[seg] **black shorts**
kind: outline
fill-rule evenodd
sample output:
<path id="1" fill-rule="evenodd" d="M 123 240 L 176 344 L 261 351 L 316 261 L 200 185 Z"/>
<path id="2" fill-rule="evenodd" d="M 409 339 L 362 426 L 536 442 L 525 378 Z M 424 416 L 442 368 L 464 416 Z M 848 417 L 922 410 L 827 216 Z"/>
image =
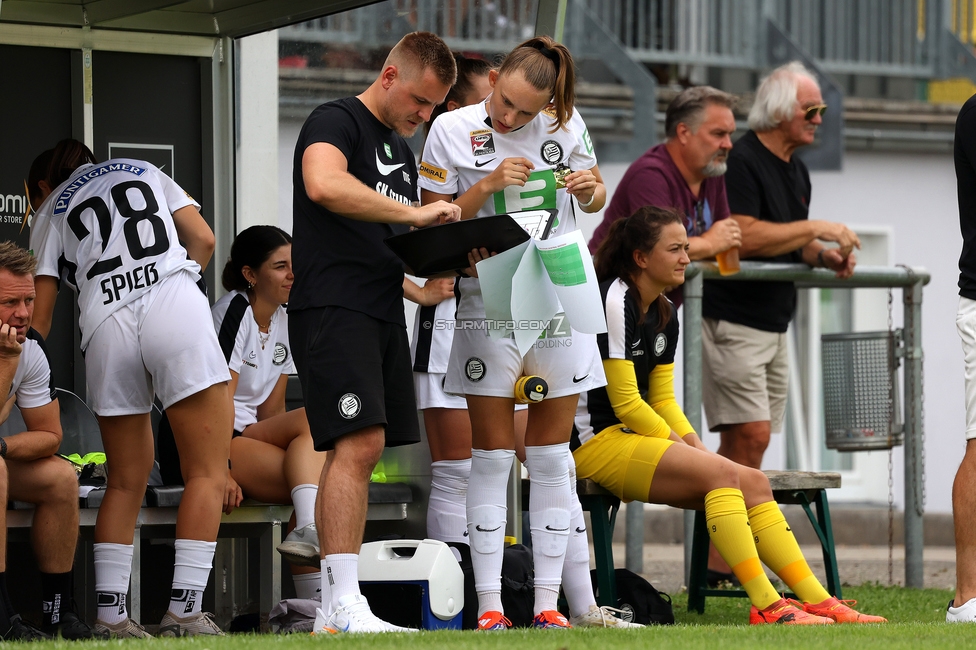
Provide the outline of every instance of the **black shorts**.
<path id="1" fill-rule="evenodd" d="M 301 381 L 306 412 L 316 451 L 333 450 L 335 440 L 343 435 L 374 425 L 384 426 L 387 448 L 421 441 L 414 390 L 411 359 L 405 327 L 379 320 L 356 311 L 333 306 L 289 313 L 289 333 L 294 361 Z"/>

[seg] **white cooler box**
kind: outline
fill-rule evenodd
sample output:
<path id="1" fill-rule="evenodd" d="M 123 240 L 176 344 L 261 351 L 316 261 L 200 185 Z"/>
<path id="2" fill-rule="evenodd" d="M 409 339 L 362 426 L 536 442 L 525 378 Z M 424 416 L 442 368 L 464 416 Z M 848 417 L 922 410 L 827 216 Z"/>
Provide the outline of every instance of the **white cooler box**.
<path id="1" fill-rule="evenodd" d="M 461 629 L 464 600 L 464 581 L 462 571 L 451 549 L 441 541 L 427 539 L 423 540 L 390 540 L 367 543 L 360 548 L 358 572 L 361 590 L 369 601 L 372 611 L 381 618 L 391 623 L 403 626 L 426 629 Z"/>

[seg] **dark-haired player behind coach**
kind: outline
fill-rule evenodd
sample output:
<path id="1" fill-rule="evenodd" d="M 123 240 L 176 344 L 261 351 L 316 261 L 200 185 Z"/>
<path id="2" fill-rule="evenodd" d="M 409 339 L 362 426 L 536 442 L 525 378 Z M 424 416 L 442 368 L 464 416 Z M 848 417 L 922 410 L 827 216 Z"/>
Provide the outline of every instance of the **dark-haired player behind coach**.
<path id="1" fill-rule="evenodd" d="M 365 524 L 369 477 L 385 446 L 415 443 L 420 440 L 403 306 L 403 267 L 382 240 L 405 229 L 459 219 L 460 208 L 443 201 L 417 208 L 417 171 L 414 156 L 404 139 L 430 118 L 433 107 L 443 102 L 457 75 L 452 51 L 434 34 L 417 32 L 406 35 L 391 51 L 377 79 L 363 94 L 320 105 L 307 119 L 298 138 L 294 159 L 294 222 L 293 263 L 295 278 L 289 305 L 290 339 L 305 398 L 306 412 L 317 451 L 331 450 L 319 484 L 316 518 L 322 553 L 322 607 L 317 614 L 314 633 L 403 631 L 373 615 L 358 584 L 358 554 Z"/>

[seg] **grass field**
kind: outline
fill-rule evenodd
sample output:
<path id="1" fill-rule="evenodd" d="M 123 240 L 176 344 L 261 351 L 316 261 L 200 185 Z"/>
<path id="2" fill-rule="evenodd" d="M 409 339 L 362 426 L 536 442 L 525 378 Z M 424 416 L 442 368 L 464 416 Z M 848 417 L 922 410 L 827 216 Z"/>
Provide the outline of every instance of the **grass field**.
<path id="1" fill-rule="evenodd" d="M 602 630 L 516 630 L 500 633 L 455 632 L 449 631 L 412 634 L 312 637 L 304 635 L 236 635 L 223 638 L 162 639 L 146 641 L 70 643 L 62 641 L 31 645 L 38 650 L 51 647 L 100 647 L 191 648 L 203 650 L 253 649 L 296 650 L 326 644 L 348 650 L 382 650 L 412 647 L 427 650 L 509 650 L 521 648 L 598 650 L 637 647 L 677 649 L 726 648 L 789 650 L 807 648 L 818 650 L 960 648 L 973 646 L 976 626 L 944 624 L 945 606 L 952 595 L 949 591 L 862 586 L 845 588 L 845 597 L 858 599 L 859 610 L 888 617 L 892 624 L 873 626 L 836 625 L 828 627 L 748 626 L 748 601 L 743 598 L 709 599 L 705 615 L 687 613 L 685 595 L 677 595 L 674 600 L 677 625 L 624 631 Z"/>

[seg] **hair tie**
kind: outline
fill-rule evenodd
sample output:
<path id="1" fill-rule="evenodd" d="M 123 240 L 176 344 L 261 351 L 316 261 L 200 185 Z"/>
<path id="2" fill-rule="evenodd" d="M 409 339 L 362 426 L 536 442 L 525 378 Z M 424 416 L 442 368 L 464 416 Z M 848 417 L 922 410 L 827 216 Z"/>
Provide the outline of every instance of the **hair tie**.
<path id="1" fill-rule="evenodd" d="M 560 67 L 560 59 L 559 55 L 555 50 L 548 47 L 540 41 L 527 45 L 538 51 L 551 61 L 552 61 L 555 67 L 555 71 L 558 77 Z"/>

